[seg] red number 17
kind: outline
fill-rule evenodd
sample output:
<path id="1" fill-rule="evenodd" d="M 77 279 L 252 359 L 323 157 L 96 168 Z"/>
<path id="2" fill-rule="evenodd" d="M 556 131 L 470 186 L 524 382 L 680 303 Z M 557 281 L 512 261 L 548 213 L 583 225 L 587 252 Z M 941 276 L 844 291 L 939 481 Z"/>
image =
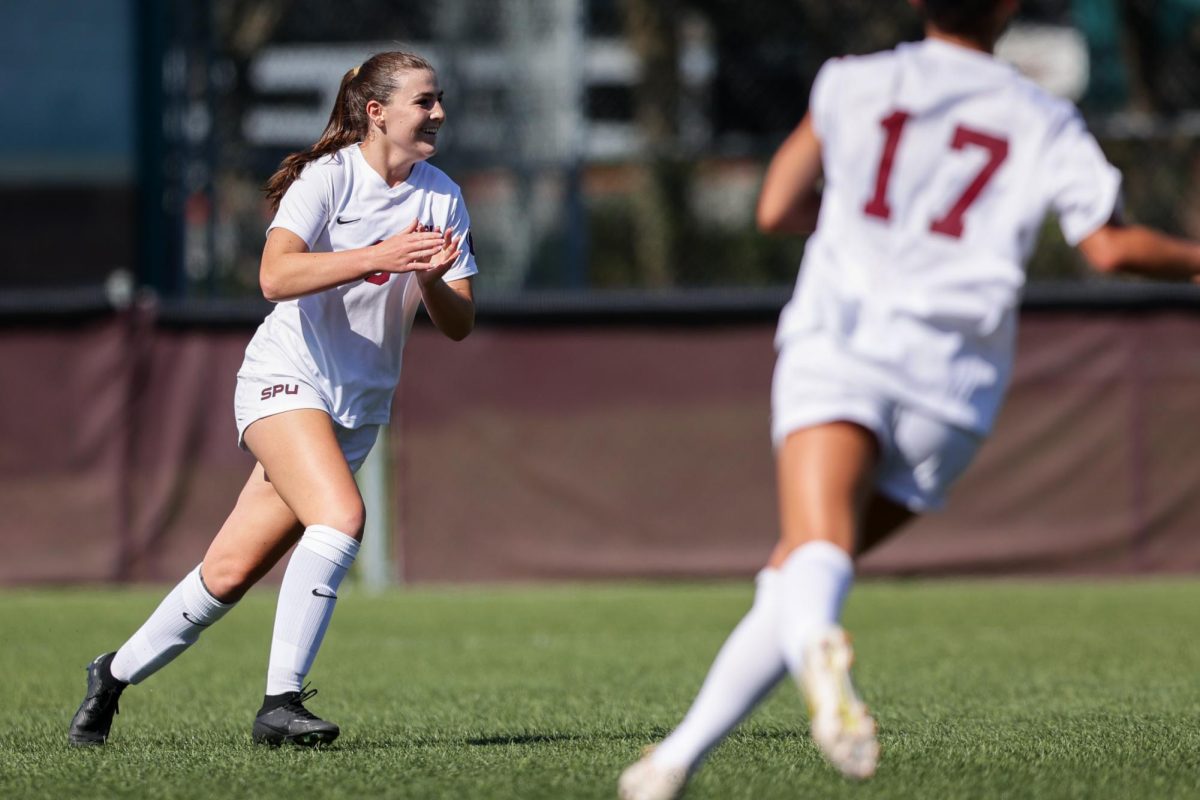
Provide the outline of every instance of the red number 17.
<path id="1" fill-rule="evenodd" d="M 963 235 L 965 214 L 1006 158 L 1008 153 L 1008 140 L 960 125 L 955 130 L 950 145 L 953 150 L 961 150 L 968 146 L 977 146 L 987 151 L 988 160 L 943 217 L 931 222 L 930 231 L 958 239 Z M 876 177 L 874 194 L 863 207 L 864 214 L 886 220 L 891 218 L 891 208 L 887 200 L 887 189 L 902 131 L 910 116 L 906 111 L 895 111 L 879 122 L 885 133 L 885 141 Z"/>

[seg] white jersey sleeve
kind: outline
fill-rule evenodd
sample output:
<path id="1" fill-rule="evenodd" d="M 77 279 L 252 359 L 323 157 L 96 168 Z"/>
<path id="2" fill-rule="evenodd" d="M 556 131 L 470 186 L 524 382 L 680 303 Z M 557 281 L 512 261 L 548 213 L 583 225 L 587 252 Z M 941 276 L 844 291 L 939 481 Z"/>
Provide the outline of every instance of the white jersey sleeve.
<path id="1" fill-rule="evenodd" d="M 470 228 L 470 218 L 463 199 L 457 185 L 453 185 L 453 191 L 447 219 L 447 228 L 454 231 L 454 235 L 463 237 L 460 247 L 460 253 L 454 266 L 444 275 L 443 280 L 449 282 L 466 278 L 478 274 L 478 269 L 475 261 L 474 246 Z"/>
<path id="2" fill-rule="evenodd" d="M 1061 116 L 1051 128 L 1040 174 L 1044 177 L 1046 194 L 1050 206 L 1056 214 L 1065 240 L 1074 246 L 1109 221 L 1118 209 L 1121 173 L 1108 162 L 1095 138 L 1087 129 L 1078 111 L 1073 107 L 1065 107 Z"/>
<path id="3" fill-rule="evenodd" d="M 306 165 L 299 176 L 289 187 L 281 199 L 278 210 L 268 230 L 279 227 L 285 228 L 303 239 L 311 252 L 321 234 L 328 228 L 335 198 L 334 177 L 339 170 L 331 169 L 326 157 Z"/>

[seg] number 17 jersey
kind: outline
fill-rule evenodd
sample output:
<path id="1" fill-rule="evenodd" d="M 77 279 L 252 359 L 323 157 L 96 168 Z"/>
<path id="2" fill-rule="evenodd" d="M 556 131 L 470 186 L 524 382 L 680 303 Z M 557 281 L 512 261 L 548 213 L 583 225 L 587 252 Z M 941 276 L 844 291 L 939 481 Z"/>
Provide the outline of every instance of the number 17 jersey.
<path id="1" fill-rule="evenodd" d="M 1066 240 L 1073 246 L 1109 221 L 1117 210 L 1120 180 L 1071 103 L 1052 96 L 992 56 L 932 39 L 867 56 L 833 59 L 822 67 L 811 91 L 810 118 L 821 144 L 825 184 L 817 228 L 807 244 L 794 295 L 781 315 L 776 340 L 779 349 L 793 345 L 807 350 L 810 369 L 875 388 L 952 424 L 982 433 L 989 432 L 1009 380 L 1015 341 L 1016 314 L 1028 259 L 1047 212 L 1054 211 Z"/>

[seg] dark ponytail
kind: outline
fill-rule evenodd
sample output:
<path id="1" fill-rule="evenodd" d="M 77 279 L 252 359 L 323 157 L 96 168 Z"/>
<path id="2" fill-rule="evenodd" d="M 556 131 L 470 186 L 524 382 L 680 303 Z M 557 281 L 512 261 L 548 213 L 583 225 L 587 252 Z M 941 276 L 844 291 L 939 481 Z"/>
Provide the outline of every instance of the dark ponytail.
<path id="1" fill-rule="evenodd" d="M 372 100 L 387 104 L 398 86 L 401 72 L 411 70 L 435 71 L 430 63 L 417 55 L 399 51 L 391 51 L 374 55 L 360 66 L 350 70 L 343 76 L 327 126 L 318 141 L 306 150 L 293 153 L 284 158 L 279 168 L 266 183 L 265 192 L 273 210 L 277 208 L 284 194 L 306 165 L 315 160 L 366 138 L 370 123 L 365 110 L 367 103 Z"/>

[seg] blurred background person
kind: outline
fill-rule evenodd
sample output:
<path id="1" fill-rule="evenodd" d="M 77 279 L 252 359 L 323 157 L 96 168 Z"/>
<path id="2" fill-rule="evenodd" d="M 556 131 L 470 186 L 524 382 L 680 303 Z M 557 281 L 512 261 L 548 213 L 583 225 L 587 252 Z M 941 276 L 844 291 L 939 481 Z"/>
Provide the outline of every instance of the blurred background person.
<path id="1" fill-rule="evenodd" d="M 1107 161 L 1073 105 L 1048 94 L 990 55 L 1018 0 L 915 0 L 926 16 L 926 40 L 874 55 L 830 60 L 816 76 L 808 113 L 775 156 L 767 171 L 756 210 L 764 232 L 811 233 L 793 298 L 781 315 L 776 341 L 779 352 L 772 393 L 772 434 L 778 465 L 780 541 L 758 578 L 753 606 L 726 641 L 684 721 L 648 755 L 621 774 L 619 787 L 622 800 L 668 800 L 678 796 L 703 757 L 790 671 L 807 701 L 813 739 L 832 766 L 851 779 L 872 777 L 880 756 L 875 723 L 849 679 L 854 652 L 838 619 L 854 578 L 853 559 L 885 540 L 917 514 L 938 509 L 991 430 L 1011 375 L 1019 298 L 1032 237 L 1048 211 L 1055 212 L 1067 242 L 1079 248 L 1094 269 L 1185 281 L 1200 275 L 1200 244 L 1120 222 L 1120 174 Z"/>

